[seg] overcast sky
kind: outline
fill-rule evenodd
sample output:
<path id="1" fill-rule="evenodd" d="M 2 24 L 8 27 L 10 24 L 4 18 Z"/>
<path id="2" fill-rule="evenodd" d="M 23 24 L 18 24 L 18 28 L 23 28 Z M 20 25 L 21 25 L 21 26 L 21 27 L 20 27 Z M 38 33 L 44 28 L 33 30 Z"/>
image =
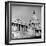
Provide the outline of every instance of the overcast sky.
<path id="1" fill-rule="evenodd" d="M 41 7 L 34 6 L 36 7 L 32 6 L 27 7 L 29 6 L 12 6 L 12 21 L 15 21 L 16 17 L 17 18 L 21 19 L 27 23 L 28 23 L 31 18 L 31 17 L 33 14 L 32 13 L 34 9 L 36 13 L 35 14 L 37 17 L 38 18 L 41 20 Z"/>

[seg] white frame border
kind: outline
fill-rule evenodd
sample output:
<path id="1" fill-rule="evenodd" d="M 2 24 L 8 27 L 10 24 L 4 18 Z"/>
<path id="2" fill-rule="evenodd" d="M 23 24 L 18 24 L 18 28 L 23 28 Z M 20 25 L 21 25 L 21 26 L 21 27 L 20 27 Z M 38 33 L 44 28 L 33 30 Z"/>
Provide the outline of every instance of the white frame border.
<path id="1" fill-rule="evenodd" d="M 11 40 L 10 42 L 10 30 L 9 33 L 9 42 L 10 44 L 15 43 L 22 43 L 33 42 L 39 42 L 44 41 L 44 5 L 42 4 L 38 4 L 36 5 L 38 6 L 42 6 L 41 11 L 41 16 L 42 20 L 41 18 L 42 22 L 41 20 L 42 24 L 41 22 L 42 30 L 42 38 L 40 39 L 28 39 L 27 41 L 27 39 L 15 40 Z M 9 21 L 10 19 L 10 2 L 9 4 Z M 9 31 L 10 29 L 10 20 L 9 22 Z M 37 4 L 33 4 L 34 5 L 35 5 Z M 16 4 L 16 3 L 15 2 L 15 4 Z M 19 4 L 20 4 L 20 3 L 19 2 Z M 32 4 L 31 4 L 31 5 L 32 5 Z"/>

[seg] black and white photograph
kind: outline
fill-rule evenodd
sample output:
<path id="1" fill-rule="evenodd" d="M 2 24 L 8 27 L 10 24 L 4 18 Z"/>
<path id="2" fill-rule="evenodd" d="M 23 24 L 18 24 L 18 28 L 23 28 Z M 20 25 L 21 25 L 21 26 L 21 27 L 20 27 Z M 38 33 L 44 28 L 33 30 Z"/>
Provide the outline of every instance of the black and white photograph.
<path id="1" fill-rule="evenodd" d="M 45 4 L 44 3 L 40 3 L 26 2 L 6 2 L 5 5 L 6 11 L 5 9 L 6 17 L 6 29 L 5 34 L 6 38 L 5 36 L 6 40 L 5 38 L 6 42 L 5 40 L 6 44 L 17 44 L 21 43 L 19 44 L 24 43 L 38 43 L 36 42 L 40 43 L 38 42 L 44 42 L 44 35 L 45 31 L 44 28 L 45 30 L 44 25 L 44 19 L 45 21 L 44 16 L 45 16 L 44 11 L 45 13 L 44 9 L 45 5 L 44 7 Z"/>

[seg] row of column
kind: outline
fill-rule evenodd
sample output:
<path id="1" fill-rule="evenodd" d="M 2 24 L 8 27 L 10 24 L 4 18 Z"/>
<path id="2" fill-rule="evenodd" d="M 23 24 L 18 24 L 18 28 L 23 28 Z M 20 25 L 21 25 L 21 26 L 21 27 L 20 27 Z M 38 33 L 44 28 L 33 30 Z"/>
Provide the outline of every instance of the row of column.
<path id="1" fill-rule="evenodd" d="M 29 28 L 25 25 L 18 24 L 18 30 L 21 31 L 27 31 L 27 28 Z"/>
<path id="2" fill-rule="evenodd" d="M 17 30 L 20 31 L 27 31 L 28 26 L 20 24 L 14 23 L 12 25 L 17 27 Z"/>

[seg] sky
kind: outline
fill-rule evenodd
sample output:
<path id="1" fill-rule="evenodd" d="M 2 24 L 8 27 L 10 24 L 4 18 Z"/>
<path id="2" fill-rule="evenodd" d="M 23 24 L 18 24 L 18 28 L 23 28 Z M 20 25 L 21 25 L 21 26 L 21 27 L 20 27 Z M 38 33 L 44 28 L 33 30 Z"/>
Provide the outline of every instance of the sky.
<path id="1" fill-rule="evenodd" d="M 30 19 L 31 19 L 31 17 L 33 14 L 33 10 L 35 10 L 35 14 L 38 19 L 40 19 L 41 22 L 41 7 L 39 6 L 28 6 L 30 7 L 26 6 L 12 6 L 12 15 L 11 13 L 12 17 L 12 21 L 15 21 L 17 17 L 18 20 L 18 18 L 22 20 L 28 24 Z"/>

